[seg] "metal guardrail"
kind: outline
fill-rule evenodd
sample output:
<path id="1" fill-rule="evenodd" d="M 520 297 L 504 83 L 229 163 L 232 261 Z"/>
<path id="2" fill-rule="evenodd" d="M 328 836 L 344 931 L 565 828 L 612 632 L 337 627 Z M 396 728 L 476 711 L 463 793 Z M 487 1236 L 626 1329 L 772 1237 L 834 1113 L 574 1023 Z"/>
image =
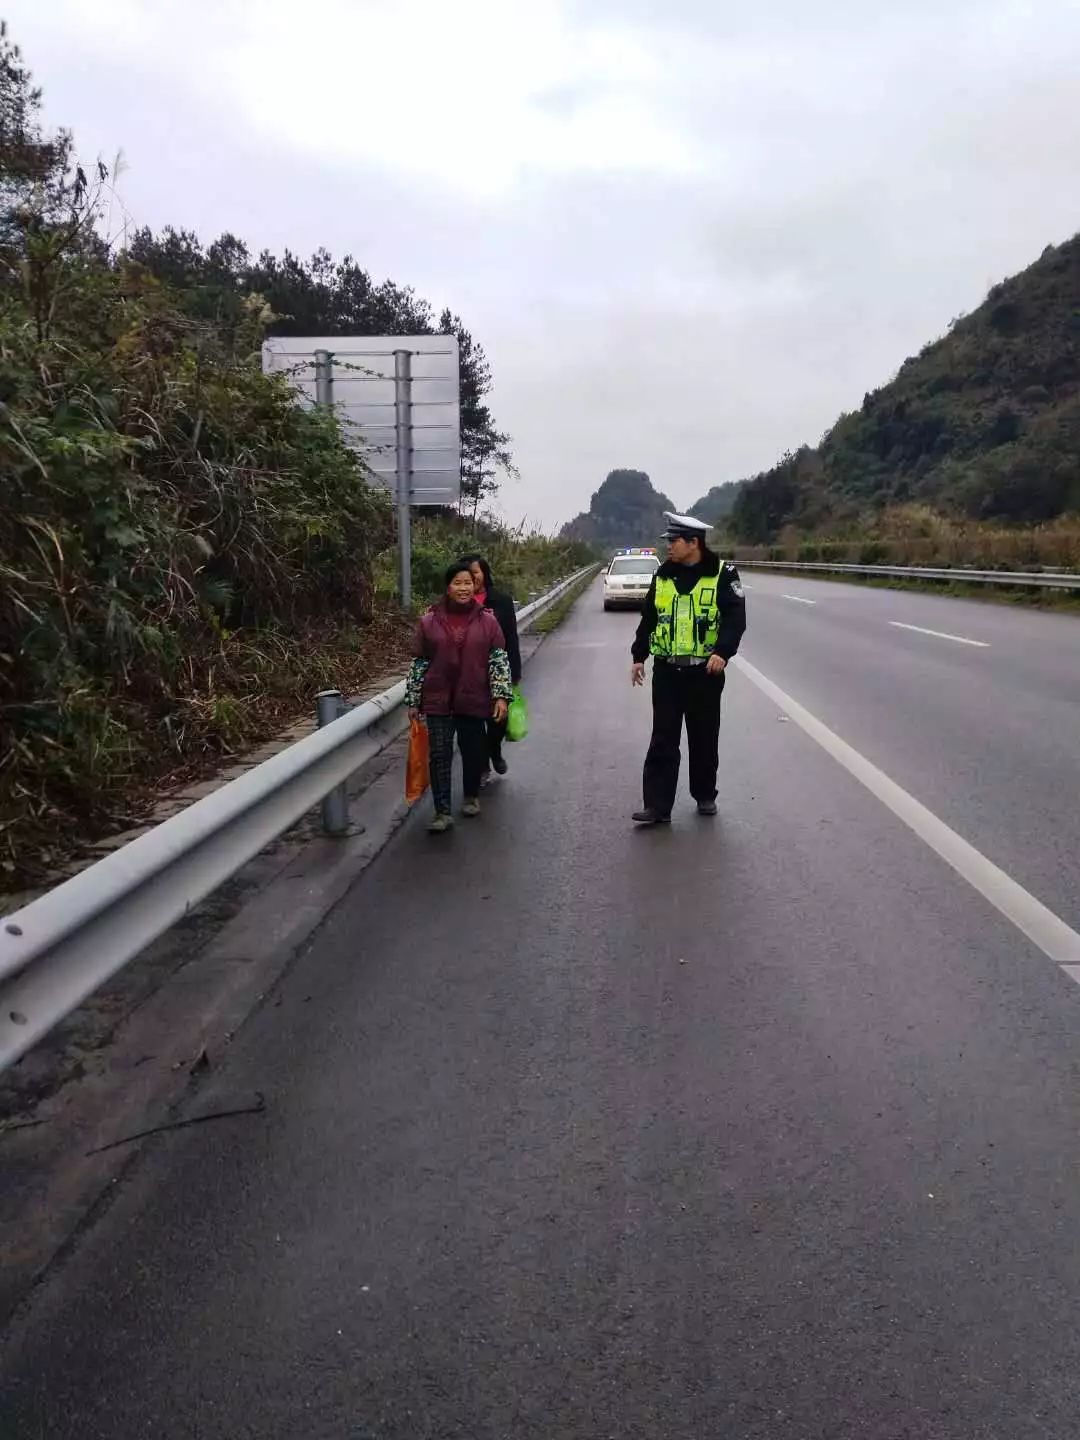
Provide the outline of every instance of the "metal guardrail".
<path id="1" fill-rule="evenodd" d="M 406 729 L 403 680 L 180 812 L 19 910 L 0 918 L 0 1070 L 11 1064 L 150 943 L 228 879 L 361 766 L 395 740 Z M 518 612 L 519 625 L 535 618 L 596 566 L 584 567 Z"/>
<path id="2" fill-rule="evenodd" d="M 954 582 L 996 584 L 1006 586 L 1024 586 L 1080 592 L 1080 574 L 1064 572 L 1023 572 L 979 570 L 959 567 L 909 567 L 882 565 L 865 565 L 819 562 L 756 561 L 738 560 L 737 565 L 742 569 L 775 569 L 785 571 L 810 572 L 950 581 Z"/>

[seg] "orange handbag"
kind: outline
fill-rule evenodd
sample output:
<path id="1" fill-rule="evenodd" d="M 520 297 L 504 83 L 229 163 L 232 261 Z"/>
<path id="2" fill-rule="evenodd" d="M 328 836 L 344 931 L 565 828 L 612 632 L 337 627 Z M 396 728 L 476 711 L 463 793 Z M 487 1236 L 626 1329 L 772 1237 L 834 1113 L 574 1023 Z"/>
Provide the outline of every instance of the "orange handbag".
<path id="1" fill-rule="evenodd" d="M 423 720 L 417 717 L 410 720 L 410 731 L 406 769 L 405 796 L 407 804 L 412 805 L 421 798 L 429 786 L 429 739 L 427 727 Z"/>

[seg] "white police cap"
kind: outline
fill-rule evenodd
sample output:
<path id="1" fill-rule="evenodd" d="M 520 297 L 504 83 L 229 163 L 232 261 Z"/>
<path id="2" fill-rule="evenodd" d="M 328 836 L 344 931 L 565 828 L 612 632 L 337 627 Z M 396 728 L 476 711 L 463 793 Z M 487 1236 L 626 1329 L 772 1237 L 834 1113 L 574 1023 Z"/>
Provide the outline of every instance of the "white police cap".
<path id="1" fill-rule="evenodd" d="M 671 512 L 663 512 L 667 525 L 662 537 L 669 540 L 679 538 L 690 540 L 697 538 L 704 542 L 710 528 L 708 523 L 692 516 L 679 515 Z"/>

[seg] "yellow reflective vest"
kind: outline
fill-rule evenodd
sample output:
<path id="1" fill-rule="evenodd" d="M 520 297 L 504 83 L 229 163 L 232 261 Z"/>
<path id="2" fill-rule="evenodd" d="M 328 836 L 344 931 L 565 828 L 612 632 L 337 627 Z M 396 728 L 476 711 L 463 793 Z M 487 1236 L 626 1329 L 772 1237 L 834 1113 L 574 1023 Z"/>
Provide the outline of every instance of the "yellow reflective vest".
<path id="1" fill-rule="evenodd" d="M 696 657 L 704 659 L 713 653 L 718 634 L 719 614 L 717 603 L 717 589 L 724 577 L 722 564 L 716 575 L 701 577 L 689 594 L 679 594 L 673 579 L 657 576 L 655 584 L 655 603 L 657 622 L 650 638 L 651 655 L 661 657 Z"/>

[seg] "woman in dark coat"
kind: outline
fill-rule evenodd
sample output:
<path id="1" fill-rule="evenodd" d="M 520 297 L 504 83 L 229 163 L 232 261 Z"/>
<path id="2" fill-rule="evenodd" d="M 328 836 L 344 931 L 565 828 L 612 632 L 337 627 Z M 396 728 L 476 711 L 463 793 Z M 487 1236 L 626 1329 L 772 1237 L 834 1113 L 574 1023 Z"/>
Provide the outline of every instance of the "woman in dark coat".
<path id="1" fill-rule="evenodd" d="M 423 713 L 429 734 L 430 777 L 435 813 L 429 829 L 439 834 L 451 828 L 451 778 L 455 734 L 462 757 L 464 799 L 463 814 L 472 817 L 479 814 L 478 792 L 487 757 L 486 723 L 492 719 L 504 723 L 511 691 L 510 670 L 502 633 L 492 611 L 477 605 L 469 563 L 460 560 L 446 569 L 444 597 L 421 618 L 414 638 L 414 658 L 406 681 L 406 702 L 411 717 Z"/>
<path id="2" fill-rule="evenodd" d="M 505 640 L 505 647 L 509 660 L 512 686 L 518 686 L 521 680 L 522 667 L 514 599 L 511 594 L 496 587 L 488 561 L 478 553 L 462 557 L 470 567 L 478 603 L 491 610 L 499 624 Z M 501 751 L 506 729 L 505 716 L 501 721 L 493 718 L 488 721 L 487 728 L 488 749 L 490 766 L 500 775 L 506 774 L 508 767 Z"/>

